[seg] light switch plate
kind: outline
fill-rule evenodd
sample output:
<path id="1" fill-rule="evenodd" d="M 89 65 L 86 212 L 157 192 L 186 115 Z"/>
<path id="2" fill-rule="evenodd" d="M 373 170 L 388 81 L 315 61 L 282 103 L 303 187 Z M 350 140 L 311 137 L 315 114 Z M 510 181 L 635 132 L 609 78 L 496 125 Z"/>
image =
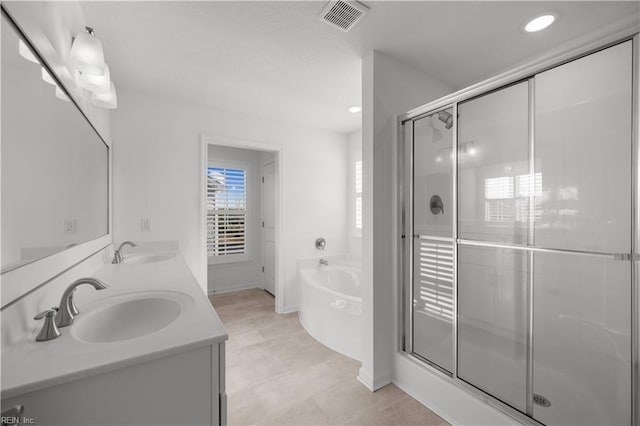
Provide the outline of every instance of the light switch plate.
<path id="1" fill-rule="evenodd" d="M 150 218 L 142 218 L 141 221 L 141 231 L 146 232 L 151 231 L 152 229 L 152 219 Z"/>

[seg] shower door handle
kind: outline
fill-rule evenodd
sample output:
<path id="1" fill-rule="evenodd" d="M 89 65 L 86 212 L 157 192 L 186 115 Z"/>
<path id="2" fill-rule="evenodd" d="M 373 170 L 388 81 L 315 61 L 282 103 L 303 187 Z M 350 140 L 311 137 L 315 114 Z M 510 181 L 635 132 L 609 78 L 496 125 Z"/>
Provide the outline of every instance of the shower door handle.
<path id="1" fill-rule="evenodd" d="M 613 260 L 618 261 L 636 261 L 640 260 L 640 254 L 636 253 L 614 253 L 613 256 Z"/>

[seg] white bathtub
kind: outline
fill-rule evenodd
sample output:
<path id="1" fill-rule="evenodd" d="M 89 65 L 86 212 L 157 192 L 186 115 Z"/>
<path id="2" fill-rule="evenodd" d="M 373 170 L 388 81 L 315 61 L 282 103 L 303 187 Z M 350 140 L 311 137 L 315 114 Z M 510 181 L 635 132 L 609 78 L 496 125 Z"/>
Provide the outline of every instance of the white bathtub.
<path id="1" fill-rule="evenodd" d="M 299 318 L 302 325 L 310 335 L 328 347 L 347 356 L 361 361 L 362 328 L 361 269 L 344 263 L 331 261 L 329 266 L 314 265 L 300 268 L 298 272 L 301 300 L 301 304 Z"/>

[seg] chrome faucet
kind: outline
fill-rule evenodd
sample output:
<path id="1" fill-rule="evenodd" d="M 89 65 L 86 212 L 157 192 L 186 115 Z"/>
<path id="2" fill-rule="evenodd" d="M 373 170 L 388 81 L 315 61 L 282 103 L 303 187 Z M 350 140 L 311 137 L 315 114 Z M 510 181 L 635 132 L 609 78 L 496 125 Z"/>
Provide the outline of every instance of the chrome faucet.
<path id="1" fill-rule="evenodd" d="M 88 284 L 93 286 L 97 290 L 102 290 L 107 288 L 106 284 L 99 280 L 94 278 L 80 278 L 69 285 L 63 294 L 60 303 L 55 319 L 55 324 L 59 327 L 65 327 L 71 325 L 75 316 L 79 314 L 74 302 L 73 297 L 77 287 L 83 284 Z"/>
<path id="2" fill-rule="evenodd" d="M 121 263 L 124 259 L 122 255 L 122 250 L 125 245 L 128 245 L 132 247 L 136 247 L 138 245 L 130 241 L 124 241 L 118 248 L 114 253 L 114 258 L 113 256 L 112 264 L 117 264 Z"/>
<path id="3" fill-rule="evenodd" d="M 322 258 L 319 260 L 319 264 L 322 265 L 328 266 L 329 263 L 328 260 Z"/>

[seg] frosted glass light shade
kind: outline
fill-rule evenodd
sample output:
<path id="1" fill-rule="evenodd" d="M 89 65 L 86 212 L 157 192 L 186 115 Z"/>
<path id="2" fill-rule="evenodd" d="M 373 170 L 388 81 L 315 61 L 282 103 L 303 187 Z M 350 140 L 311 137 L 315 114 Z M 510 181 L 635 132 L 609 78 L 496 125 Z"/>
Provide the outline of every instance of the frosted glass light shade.
<path id="1" fill-rule="evenodd" d="M 56 86 L 55 89 L 55 93 L 56 97 L 66 102 L 70 102 L 70 100 L 66 93 L 59 88 L 59 86 Z"/>
<path id="2" fill-rule="evenodd" d="M 35 55 L 33 53 L 29 48 L 23 41 L 19 39 L 19 54 L 24 58 L 34 63 L 39 64 L 39 62 Z"/>
<path id="3" fill-rule="evenodd" d="M 105 66 L 103 49 L 99 40 L 93 35 L 86 32 L 81 32 L 76 35 L 71 49 L 70 56 L 71 66 L 84 74 L 97 75 L 103 75 Z"/>
<path id="4" fill-rule="evenodd" d="M 109 109 L 113 109 L 117 108 L 117 100 L 114 83 L 110 83 L 110 90 L 105 92 L 93 92 L 91 95 L 91 100 L 92 104 L 98 107 Z"/>
<path id="5" fill-rule="evenodd" d="M 78 77 L 77 81 L 80 87 L 89 90 L 93 92 L 106 92 L 110 91 L 111 85 L 109 68 L 105 63 L 104 69 L 104 73 L 101 75 L 96 75 L 81 73 Z"/>
<path id="6" fill-rule="evenodd" d="M 41 70 L 41 75 L 43 80 L 48 83 L 52 85 L 57 85 L 57 84 L 53 78 L 45 68 L 43 67 Z"/>

